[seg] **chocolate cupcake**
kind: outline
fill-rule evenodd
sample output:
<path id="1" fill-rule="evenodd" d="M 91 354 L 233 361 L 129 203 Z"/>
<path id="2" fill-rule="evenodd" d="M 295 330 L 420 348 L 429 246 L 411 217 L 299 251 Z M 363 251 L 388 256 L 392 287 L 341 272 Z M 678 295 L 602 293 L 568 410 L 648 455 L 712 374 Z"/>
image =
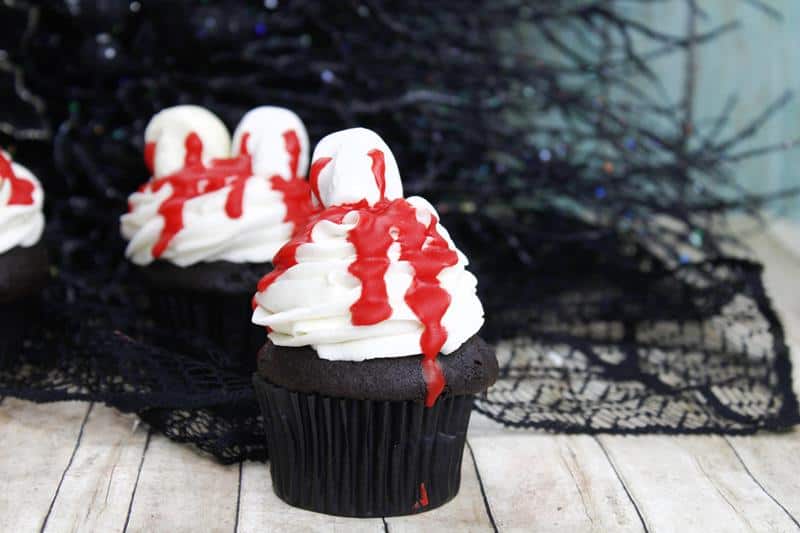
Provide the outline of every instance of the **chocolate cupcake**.
<path id="1" fill-rule="evenodd" d="M 224 124 L 210 112 L 197 106 L 178 106 L 162 111 L 153 117 L 145 131 L 145 160 L 153 177 L 129 198 L 129 212 L 121 217 L 121 233 L 128 242 L 125 255 L 136 265 L 136 273 L 148 288 L 153 319 L 159 327 L 211 339 L 229 358 L 231 364 L 254 368 L 257 350 L 264 343 L 265 330 L 246 324 L 251 311 L 252 286 L 262 274 L 270 269 L 273 255 L 305 221 L 312 210 L 308 183 L 304 178 L 308 165 L 308 136 L 300 119 L 289 110 L 273 107 L 259 107 L 247 113 L 236 128 L 232 142 Z"/>
<path id="2" fill-rule="evenodd" d="M 46 249 L 41 240 L 45 222 L 42 210 L 44 194 L 40 183 L 28 169 L 12 161 L 8 153 L 0 151 L 0 356 L 14 356 L 23 338 L 38 321 L 41 310 L 41 292 L 47 280 L 49 267 Z"/>
<path id="3" fill-rule="evenodd" d="M 274 490 L 284 501 L 302 508 L 331 514 L 362 517 L 412 514 L 436 507 L 453 498 L 458 491 L 463 448 L 474 394 L 482 392 L 495 381 L 498 368 L 493 350 L 476 335 L 483 323 L 483 309 L 476 293 L 476 278 L 466 270 L 467 258 L 456 248 L 431 205 L 420 197 L 404 199 L 397 165 L 389 148 L 373 131 L 357 128 L 329 135 L 316 146 L 309 179 L 315 202 L 324 209 L 311 217 L 305 228 L 275 255 L 275 269 L 259 282 L 252 322 L 270 328 L 269 340 L 260 352 L 254 383 L 264 417 Z"/>

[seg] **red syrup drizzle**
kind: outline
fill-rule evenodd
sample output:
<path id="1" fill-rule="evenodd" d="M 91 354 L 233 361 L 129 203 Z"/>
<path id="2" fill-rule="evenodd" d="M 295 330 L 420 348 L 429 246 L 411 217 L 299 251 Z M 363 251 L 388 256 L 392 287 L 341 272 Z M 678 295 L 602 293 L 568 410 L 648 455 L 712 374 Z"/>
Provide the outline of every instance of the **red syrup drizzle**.
<path id="1" fill-rule="evenodd" d="M 168 183 L 172 189 L 171 195 L 159 206 L 158 213 L 164 218 L 164 226 L 160 236 L 151 253 L 156 259 L 163 254 L 172 240 L 183 228 L 183 208 L 186 201 L 201 195 L 214 192 L 226 186 L 231 186 L 224 206 L 227 216 L 233 219 L 241 217 L 243 210 L 243 198 L 247 180 L 253 176 L 252 159 L 247 147 L 249 133 L 245 133 L 241 138 L 239 155 L 235 157 L 215 159 L 207 166 L 202 161 L 203 142 L 194 131 L 186 136 L 184 167 L 175 173 L 156 179 L 140 188 L 140 192 L 149 186 L 153 192 L 157 192 Z M 310 200 L 309 187 L 306 181 L 297 176 L 300 153 L 300 143 L 295 130 L 288 130 L 283 135 L 285 147 L 290 159 L 290 176 L 288 180 L 278 175 L 270 177 L 271 188 L 282 193 L 286 209 L 284 221 L 293 223 L 295 233 L 313 210 Z M 148 142 L 145 147 L 145 161 L 149 169 L 153 170 L 156 143 Z"/>
<path id="2" fill-rule="evenodd" d="M 283 135 L 285 147 L 290 159 L 290 179 L 285 179 L 279 175 L 275 175 L 270 178 L 271 187 L 275 190 L 282 193 L 286 211 L 285 221 L 293 224 L 293 235 L 299 233 L 309 217 L 315 210 L 310 200 L 310 185 L 306 180 L 298 178 L 298 172 L 301 150 L 299 138 L 294 130 L 288 130 Z"/>
<path id="3" fill-rule="evenodd" d="M 312 192 L 318 203 L 322 205 L 318 182 L 320 173 L 325 166 L 332 160 L 330 157 L 321 157 L 312 163 L 309 174 L 309 184 Z"/>
<path id="4" fill-rule="evenodd" d="M 35 187 L 33 182 L 21 178 L 15 175 L 10 159 L 0 152 L 0 181 L 5 180 L 9 180 L 11 192 L 7 205 L 32 205 L 34 202 L 33 195 Z"/>
<path id="5" fill-rule="evenodd" d="M 392 313 L 384 278 L 390 264 L 388 250 L 395 240 L 400 244 L 400 259 L 410 263 L 414 271 L 414 279 L 403 298 L 425 327 L 420 340 L 423 356 L 422 371 L 427 390 L 425 405 L 432 407 L 445 386 L 445 378 L 437 357 L 447 338 L 447 332 L 440 322 L 451 301 L 449 293 L 439 286 L 437 276 L 444 268 L 457 264 L 457 256 L 436 229 L 437 220 L 433 216 L 427 226 L 416 219 L 414 206 L 403 199 L 389 201 L 383 197 L 372 207 L 364 200 L 358 203 L 333 206 L 311 217 L 303 231 L 287 243 L 273 259 L 274 270 L 262 278 L 258 285 L 258 291 L 263 292 L 288 269 L 297 264 L 296 253 L 301 245 L 312 242 L 312 229 L 319 221 L 326 220 L 339 224 L 349 211 L 358 211 L 358 224 L 349 232 L 347 238 L 356 249 L 356 258 L 347 270 L 361 282 L 362 289 L 359 298 L 351 307 L 351 322 L 355 325 L 373 325 L 388 319 Z M 383 153 L 374 149 L 369 154 L 373 161 L 373 169 L 379 189 L 383 192 L 385 185 Z M 316 190 L 316 182 L 312 177 L 318 174 L 331 159 L 314 161 L 310 175 L 312 190 Z"/>
<path id="6" fill-rule="evenodd" d="M 146 142 L 144 151 L 144 155 L 145 163 L 150 172 L 154 174 L 154 164 L 156 144 L 155 142 Z"/>

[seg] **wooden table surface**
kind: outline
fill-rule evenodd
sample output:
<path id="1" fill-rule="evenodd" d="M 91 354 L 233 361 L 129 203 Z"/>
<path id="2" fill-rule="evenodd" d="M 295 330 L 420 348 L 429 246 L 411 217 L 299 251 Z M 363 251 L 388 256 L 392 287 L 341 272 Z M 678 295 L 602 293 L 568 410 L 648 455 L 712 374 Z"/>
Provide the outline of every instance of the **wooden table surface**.
<path id="1" fill-rule="evenodd" d="M 800 430 L 743 437 L 707 436 L 568 436 L 506 429 L 479 415 L 473 417 L 463 464 L 461 491 L 455 500 L 441 508 L 413 517 L 377 519 L 344 519 L 307 512 L 287 506 L 272 493 L 268 466 L 253 462 L 227 467 L 150 431 L 133 416 L 124 415 L 102 405 L 73 402 L 40 405 L 6 397 L 0 407 L 0 532 L 123 531 L 149 532 L 216 531 L 226 532 L 301 531 L 555 531 L 560 532 L 605 531 L 687 532 L 800 531 Z M 751 243 L 767 264 L 767 286 L 786 326 L 787 340 L 795 353 L 800 344 L 800 260 L 763 236 Z"/>

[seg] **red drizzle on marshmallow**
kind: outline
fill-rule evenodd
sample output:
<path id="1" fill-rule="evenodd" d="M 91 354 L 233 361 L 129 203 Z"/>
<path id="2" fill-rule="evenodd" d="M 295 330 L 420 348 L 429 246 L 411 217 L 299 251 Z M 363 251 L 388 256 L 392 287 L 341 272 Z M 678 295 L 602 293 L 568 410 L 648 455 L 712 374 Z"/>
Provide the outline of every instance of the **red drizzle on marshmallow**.
<path id="1" fill-rule="evenodd" d="M 358 222 L 348 233 L 347 240 L 352 243 L 356 251 L 356 258 L 347 270 L 361 282 L 361 293 L 358 299 L 350 308 L 352 324 L 358 326 L 373 325 L 389 319 L 392 313 L 384 277 L 390 265 L 388 250 L 395 241 L 400 244 L 400 260 L 408 262 L 413 267 L 414 277 L 404 297 L 405 301 L 423 325 L 420 346 L 423 355 L 422 372 L 427 390 L 425 406 L 432 407 L 445 387 L 445 378 L 437 357 L 447 339 L 447 332 L 441 322 L 451 302 L 450 294 L 439 285 L 438 275 L 445 268 L 457 264 L 458 256 L 436 229 L 438 221 L 433 215 L 427 226 L 416 219 L 416 208 L 404 199 L 389 200 L 385 198 L 385 174 L 384 153 L 378 149 L 368 153 L 372 160 L 372 170 L 382 198 L 372 207 L 364 200 L 357 203 L 332 206 L 312 216 L 303 230 L 285 245 L 273 259 L 274 270 L 263 278 L 258 285 L 258 292 L 265 292 L 272 283 L 297 263 L 297 250 L 301 245 L 313 242 L 312 232 L 315 225 L 324 219 L 340 225 L 346 214 L 353 211 L 358 212 Z M 317 177 L 331 158 L 321 158 L 312 164 L 310 175 L 311 188 L 319 201 Z"/>
<path id="2" fill-rule="evenodd" d="M 319 189 L 319 174 L 332 159 L 329 157 L 321 157 L 312 163 L 309 173 L 309 184 L 312 192 L 318 203 L 322 205 L 321 195 Z"/>

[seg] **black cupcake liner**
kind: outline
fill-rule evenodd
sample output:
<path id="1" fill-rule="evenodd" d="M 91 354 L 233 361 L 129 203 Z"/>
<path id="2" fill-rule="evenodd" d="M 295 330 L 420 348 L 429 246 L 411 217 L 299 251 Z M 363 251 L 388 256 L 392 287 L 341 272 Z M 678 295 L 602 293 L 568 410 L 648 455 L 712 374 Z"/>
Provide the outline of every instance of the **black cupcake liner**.
<path id="1" fill-rule="evenodd" d="M 251 301 L 253 292 L 228 292 L 168 289 L 152 287 L 149 292 L 150 315 L 158 328 L 162 330 L 180 332 L 185 335 L 198 334 L 201 338 L 210 340 L 220 351 L 220 357 L 225 359 L 219 364 L 231 368 L 240 368 L 247 372 L 255 370 L 258 351 L 266 340 L 266 329 L 251 323 L 252 312 Z"/>
<path id="2" fill-rule="evenodd" d="M 324 397 L 316 394 L 298 393 L 274 385 L 255 374 L 254 385 L 263 416 L 274 492 L 283 500 L 293 506 L 327 514 L 355 517 L 381 517 L 413 514 L 439 507 L 456 496 L 460 486 L 462 457 L 473 400 L 473 395 L 441 397 L 431 409 L 416 401 L 379 401 Z"/>

